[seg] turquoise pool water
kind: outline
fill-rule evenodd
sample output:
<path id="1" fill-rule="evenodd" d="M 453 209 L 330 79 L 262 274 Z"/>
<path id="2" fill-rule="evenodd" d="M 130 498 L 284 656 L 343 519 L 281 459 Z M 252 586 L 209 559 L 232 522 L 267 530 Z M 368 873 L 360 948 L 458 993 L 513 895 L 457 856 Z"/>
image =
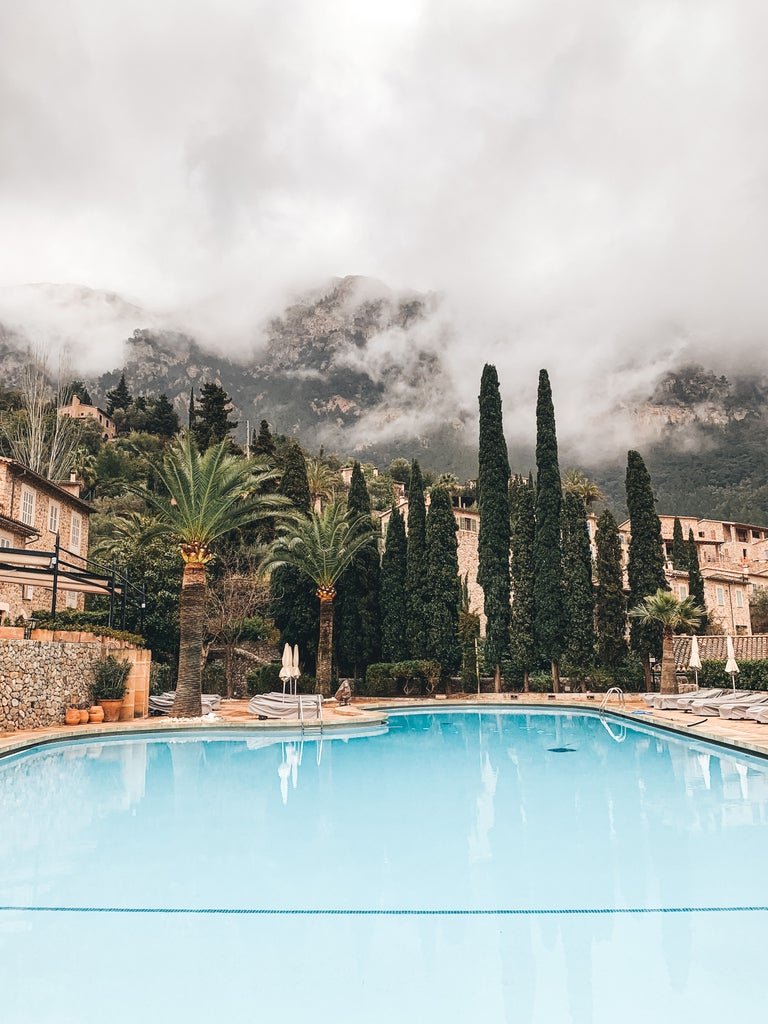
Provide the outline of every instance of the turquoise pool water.
<path id="1" fill-rule="evenodd" d="M 768 928 L 768 762 L 655 730 L 640 721 L 626 726 L 593 713 L 511 710 L 447 711 L 391 715 L 388 727 L 357 737 L 326 732 L 322 742 L 262 734 L 167 735 L 51 746 L 0 760 L 0 1019 L 6 1024 L 29 1022 L 272 1020 L 285 1018 L 359 1022 L 708 1022 L 741 1015 L 763 1020 L 767 990 L 763 964 Z"/>

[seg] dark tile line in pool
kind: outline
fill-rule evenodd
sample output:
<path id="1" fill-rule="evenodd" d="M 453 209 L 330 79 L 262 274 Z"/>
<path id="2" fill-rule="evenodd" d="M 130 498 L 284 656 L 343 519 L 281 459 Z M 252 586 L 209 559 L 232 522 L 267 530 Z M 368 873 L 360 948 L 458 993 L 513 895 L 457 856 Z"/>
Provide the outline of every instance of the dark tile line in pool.
<path id="1" fill-rule="evenodd" d="M 352 909 L 254 908 L 215 908 L 93 907 L 21 906 L 6 905 L 0 907 L 0 912 L 126 914 L 161 914 L 245 916 L 317 916 L 380 917 L 539 916 L 684 914 L 741 913 L 768 912 L 768 906 L 759 905 L 751 906 L 657 907 L 582 908 L 440 909 Z"/>

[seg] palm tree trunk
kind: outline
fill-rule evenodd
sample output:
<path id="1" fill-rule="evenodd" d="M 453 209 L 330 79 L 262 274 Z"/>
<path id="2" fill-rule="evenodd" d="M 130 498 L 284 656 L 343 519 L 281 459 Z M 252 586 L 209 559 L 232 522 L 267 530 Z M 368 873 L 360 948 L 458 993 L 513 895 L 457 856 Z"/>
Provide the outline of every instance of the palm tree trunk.
<path id="1" fill-rule="evenodd" d="M 649 692 L 653 691 L 653 681 L 650 664 L 650 656 L 648 652 L 644 652 L 640 655 L 644 675 L 646 691 Z"/>
<path id="2" fill-rule="evenodd" d="M 498 694 L 501 692 L 501 673 L 500 666 L 498 663 L 495 667 L 494 680 L 494 692 Z"/>
<path id="3" fill-rule="evenodd" d="M 199 717 L 202 713 L 201 697 L 202 651 L 207 591 L 206 570 L 205 565 L 198 562 L 185 562 L 180 599 L 180 643 L 178 681 L 172 712 L 173 717 Z"/>
<path id="4" fill-rule="evenodd" d="M 320 593 L 320 616 L 316 674 L 316 692 L 328 697 L 331 692 L 333 630 L 334 611 L 333 597 L 325 593 Z"/>
<path id="5" fill-rule="evenodd" d="M 528 668 L 525 668 L 523 674 L 523 692 L 528 693 L 529 691 L 529 672 Z"/>
<path id="6" fill-rule="evenodd" d="M 662 663 L 660 692 L 673 694 L 678 692 L 674 654 L 673 631 L 671 627 L 664 627 L 663 632 Z"/>
<path id="7" fill-rule="evenodd" d="M 551 661 L 551 670 L 553 686 L 553 693 L 560 693 L 560 684 L 559 663 L 555 661 Z"/>

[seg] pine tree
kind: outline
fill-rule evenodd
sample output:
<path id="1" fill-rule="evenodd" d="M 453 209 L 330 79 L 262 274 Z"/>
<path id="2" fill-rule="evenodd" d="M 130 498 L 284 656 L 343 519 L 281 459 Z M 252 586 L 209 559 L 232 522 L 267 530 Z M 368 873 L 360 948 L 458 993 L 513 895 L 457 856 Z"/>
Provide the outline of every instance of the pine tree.
<path id="1" fill-rule="evenodd" d="M 261 419 L 258 435 L 254 430 L 251 453 L 254 458 L 261 460 L 265 459 L 271 462 L 275 462 L 275 444 L 267 420 Z"/>
<path id="2" fill-rule="evenodd" d="M 380 577 L 380 562 L 376 535 L 359 551 L 339 581 L 336 614 L 336 645 L 339 673 L 360 678 L 369 664 L 379 661 L 381 648 L 379 599 Z M 360 464 L 354 461 L 347 502 L 348 512 L 355 516 L 365 516 L 372 527 L 370 498 Z"/>
<path id="3" fill-rule="evenodd" d="M 561 573 L 562 565 L 560 527 L 562 495 L 554 412 L 549 378 L 546 370 L 540 370 L 537 404 L 537 436 L 536 451 L 537 475 L 534 556 L 534 598 L 535 606 L 534 633 L 539 656 L 551 662 L 554 693 L 559 691 L 559 661 L 566 641 L 567 619 L 564 604 Z"/>
<path id="4" fill-rule="evenodd" d="M 694 539 L 693 530 L 689 529 L 687 545 L 687 568 L 689 576 L 689 595 L 698 607 L 706 609 L 704 580 L 701 573 L 697 546 Z M 707 616 L 704 615 L 696 633 L 705 633 L 707 625 Z"/>
<path id="5" fill-rule="evenodd" d="M 270 582 L 270 610 L 281 636 L 281 643 L 298 644 L 302 660 L 310 673 L 314 671 L 314 664 L 318 646 L 320 611 L 318 604 L 315 585 L 309 576 L 292 566 L 282 566 L 273 571 Z M 285 466 L 278 491 L 292 500 L 296 508 L 307 517 L 311 511 L 304 456 L 299 444 L 293 441 L 287 448 L 285 454 Z"/>
<path id="6" fill-rule="evenodd" d="M 231 410 L 231 399 L 220 385 L 210 382 L 203 385 L 200 394 L 200 406 L 196 408 L 194 421 L 191 428 L 199 450 L 203 452 L 208 448 L 229 438 L 230 432 L 237 427 L 238 421 L 230 420 L 228 415 Z"/>
<path id="7" fill-rule="evenodd" d="M 176 435 L 180 429 L 180 420 L 166 394 L 162 394 L 152 402 L 147 414 L 147 431 L 161 437 L 170 438 Z"/>
<path id="8" fill-rule="evenodd" d="M 382 658 L 386 663 L 408 660 L 407 632 L 406 627 L 407 619 L 405 590 L 407 551 L 407 542 L 403 517 L 397 507 L 393 506 L 386 536 L 386 545 L 381 564 L 381 636 Z"/>
<path id="9" fill-rule="evenodd" d="M 65 393 L 70 395 L 69 401 L 71 402 L 71 398 L 76 396 L 82 404 L 92 406 L 93 402 L 86 385 L 83 380 L 78 378 L 74 380 L 65 388 Z"/>
<path id="10" fill-rule="evenodd" d="M 688 567 L 688 550 L 684 540 L 681 522 L 675 515 L 673 529 L 672 554 L 673 569 L 680 571 L 687 571 Z"/>
<path id="11" fill-rule="evenodd" d="M 429 596 L 426 656 L 439 662 L 441 666 L 441 677 L 448 691 L 450 687 L 450 676 L 459 669 L 461 661 L 461 651 L 458 633 L 458 624 L 461 599 L 461 582 L 458 571 L 458 544 L 456 535 L 458 529 L 449 493 L 445 488 L 439 487 L 431 490 L 431 500 L 426 522 L 426 585 Z"/>
<path id="12" fill-rule="evenodd" d="M 513 665 L 523 678 L 523 686 L 526 693 L 529 688 L 529 674 L 536 664 L 536 655 L 534 637 L 534 578 L 533 551 L 535 536 L 535 494 L 532 481 L 521 477 L 514 477 L 511 482 L 510 492 L 511 544 L 511 582 L 513 599 L 511 613 L 511 655 Z"/>
<path id="13" fill-rule="evenodd" d="M 107 401 L 106 411 L 108 416 L 112 417 L 116 409 L 126 411 L 130 405 L 132 400 L 131 394 L 127 386 L 124 371 L 121 375 L 118 385 L 113 389 L 109 390 L 106 395 Z"/>
<path id="14" fill-rule="evenodd" d="M 482 374 L 479 401 L 479 448 L 478 507 L 480 519 L 478 541 L 478 583 L 483 588 L 486 631 L 484 650 L 487 663 L 494 666 L 494 690 L 499 693 L 501 686 L 501 662 L 510 656 L 510 570 L 509 463 L 503 429 L 502 409 L 497 370 L 492 364 L 485 364 Z"/>
<path id="15" fill-rule="evenodd" d="M 628 651 L 626 640 L 626 601 L 623 589 L 622 554 L 618 525 L 610 511 L 605 510 L 597 520 L 596 543 L 597 550 L 596 565 L 597 586 L 596 597 L 596 619 L 599 662 L 603 667 L 614 670 L 625 662 Z"/>
<path id="16" fill-rule="evenodd" d="M 418 462 L 414 461 L 412 465 L 408 495 L 406 584 L 407 630 L 408 647 L 411 658 L 419 658 L 423 657 L 427 642 L 427 615 L 426 602 L 427 594 L 425 582 L 426 564 L 426 513 L 422 475 Z"/>
<path id="17" fill-rule="evenodd" d="M 631 532 L 627 570 L 630 594 L 629 603 L 630 609 L 639 605 L 644 598 L 661 590 L 669 590 L 664 571 L 664 551 L 660 521 L 656 512 L 650 477 L 639 452 L 629 450 L 626 477 L 626 490 Z M 650 656 L 661 657 L 662 643 L 662 631 L 658 624 L 633 619 L 631 623 L 630 640 L 632 648 L 639 654 L 643 663 L 647 688 L 651 689 Z"/>
<path id="18" fill-rule="evenodd" d="M 587 521 L 586 508 L 581 498 L 575 493 L 566 493 L 563 498 L 562 524 L 563 580 L 564 603 L 567 616 L 567 643 L 563 653 L 568 662 L 570 673 L 581 680 L 582 689 L 586 690 L 586 673 L 594 664 L 595 654 L 594 603 L 591 549 Z"/>

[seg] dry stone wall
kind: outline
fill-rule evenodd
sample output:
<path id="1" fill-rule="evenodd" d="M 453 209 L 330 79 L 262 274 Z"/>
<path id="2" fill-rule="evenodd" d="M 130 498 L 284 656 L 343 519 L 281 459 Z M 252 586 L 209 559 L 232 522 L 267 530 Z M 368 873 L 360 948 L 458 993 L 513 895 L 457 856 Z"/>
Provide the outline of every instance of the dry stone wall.
<path id="1" fill-rule="evenodd" d="M 93 681 L 93 664 L 101 654 L 101 644 L 97 642 L 66 643 L 30 640 L 0 639 L 0 731 L 13 731 L 63 723 L 66 708 L 88 701 L 89 688 Z"/>

